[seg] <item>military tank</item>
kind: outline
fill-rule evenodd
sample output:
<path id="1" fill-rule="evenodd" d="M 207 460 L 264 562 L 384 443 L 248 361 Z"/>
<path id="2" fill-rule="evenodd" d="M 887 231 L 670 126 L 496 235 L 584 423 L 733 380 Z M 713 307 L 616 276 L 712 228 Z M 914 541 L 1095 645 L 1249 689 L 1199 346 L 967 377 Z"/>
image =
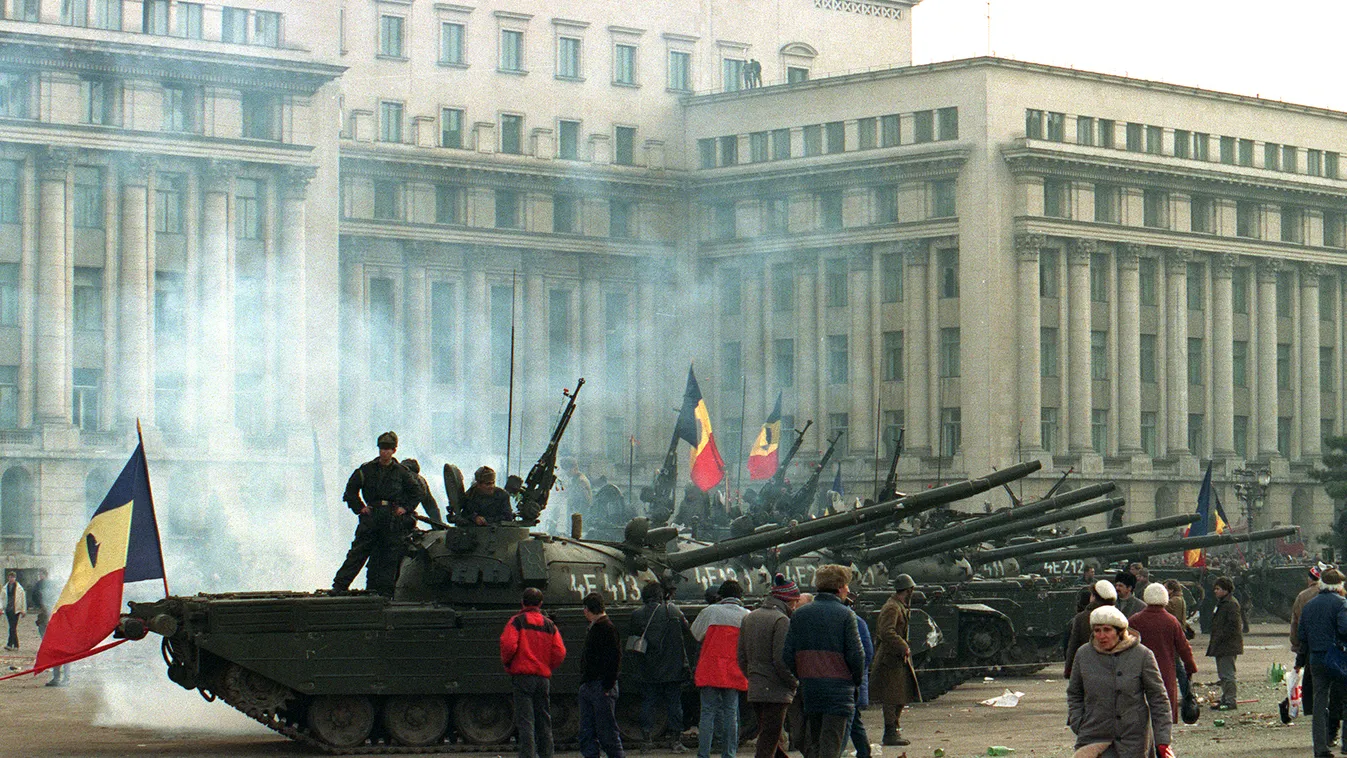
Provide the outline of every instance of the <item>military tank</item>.
<path id="1" fill-rule="evenodd" d="M 547 449 L 528 476 L 517 522 L 485 525 L 451 524 L 416 534 L 402 566 L 393 598 L 360 592 L 338 597 L 322 591 L 207 594 L 131 604 L 118 633 L 132 640 L 159 633 L 170 680 L 209 699 L 219 699 L 288 738 L 327 752 L 358 753 L 477 750 L 504 752 L 514 727 L 508 677 L 502 673 L 498 652 L 499 630 L 516 611 L 523 587 L 542 589 L 547 610 L 571 651 L 581 650 L 586 627 L 578 602 L 589 591 L 605 595 L 613 622 L 625 630 L 644 582 L 660 579 L 686 582 L 687 572 L 789 541 L 974 495 L 1037 470 L 1036 462 L 831 517 L 765 531 L 695 549 L 668 552 L 671 527 L 651 528 L 642 519 L 631 523 L 622 542 L 591 541 L 532 532 L 555 479 L 556 448 L 576 403 L 573 394 Z M 552 677 L 554 731 L 560 745 L 572 742 L 579 725 L 574 696 L 579 686 L 579 656 L 573 653 Z M 704 606 L 688 604 L 684 609 L 691 618 Z"/>

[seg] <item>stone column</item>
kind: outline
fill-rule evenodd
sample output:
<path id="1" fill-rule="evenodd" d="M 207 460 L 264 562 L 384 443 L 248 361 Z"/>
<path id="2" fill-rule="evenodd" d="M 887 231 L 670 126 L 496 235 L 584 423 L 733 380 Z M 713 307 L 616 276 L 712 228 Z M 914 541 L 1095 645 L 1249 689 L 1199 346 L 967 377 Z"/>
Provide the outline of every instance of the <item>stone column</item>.
<path id="1" fill-rule="evenodd" d="M 930 403 L 932 380 L 929 362 L 929 337 L 928 292 L 929 247 L 924 240 L 908 240 L 898 243 L 910 275 L 906 279 L 907 316 L 904 332 L 906 360 L 908 364 L 905 373 L 905 452 L 910 452 L 914 461 L 932 455 Z"/>
<path id="2" fill-rule="evenodd" d="M 584 278 L 581 283 L 581 300 L 582 326 L 577 354 L 582 368 L 578 375 L 594 377 L 595 389 L 602 387 L 602 394 L 610 398 L 611 388 L 602 385 L 606 384 L 603 367 L 608 359 L 604 334 L 604 294 L 597 261 L 591 258 L 583 263 Z M 575 449 L 587 451 L 590 460 L 606 460 L 604 438 L 605 419 L 602 413 L 587 414 L 577 430 L 581 446 Z M 719 409 L 719 413 L 724 414 L 729 408 Z M 720 346 L 718 342 L 715 348 L 719 352 Z M 708 382 L 708 377 L 698 382 Z M 732 466 L 732 458 L 726 464 Z"/>
<path id="3" fill-rule="evenodd" d="M 1168 252 L 1166 256 L 1167 290 L 1167 333 L 1166 412 L 1168 423 L 1168 454 L 1187 453 L 1188 396 L 1187 347 L 1188 331 L 1187 280 L 1188 264 L 1192 257 L 1192 250 L 1176 249 Z"/>
<path id="4" fill-rule="evenodd" d="M 1146 247 L 1133 243 L 1126 243 L 1118 246 L 1117 258 L 1119 287 L 1118 318 L 1118 413 L 1120 455 L 1137 456 L 1142 454 L 1140 427 L 1141 386 L 1140 373 L 1140 312 L 1139 289 L 1139 257 Z"/>
<path id="5" fill-rule="evenodd" d="M 1302 264 L 1300 280 L 1301 286 L 1300 309 L 1300 379 L 1301 457 L 1307 459 L 1318 458 L 1321 453 L 1321 390 L 1319 378 L 1320 325 L 1319 291 L 1320 280 L 1327 268 L 1321 263 Z"/>
<path id="6" fill-rule="evenodd" d="M 134 156 L 119 167 L 122 181 L 120 226 L 121 236 L 120 277 L 117 288 L 118 310 L 118 382 L 119 386 L 118 421 L 122 428 L 130 428 L 138 418 L 153 426 L 153 409 L 149 371 L 150 325 L 150 270 L 148 237 L 150 206 L 148 202 L 148 185 L 151 168 L 149 160 L 142 156 Z"/>
<path id="7" fill-rule="evenodd" d="M 1042 449 L 1041 428 L 1042 406 L 1041 357 L 1042 353 L 1041 338 L 1040 269 L 1040 252 L 1045 243 L 1045 236 L 1040 234 L 1017 234 L 1014 239 L 1017 258 L 1018 304 L 1018 352 L 1019 428 L 1023 445 L 1031 453 Z"/>
<path id="8" fill-rule="evenodd" d="M 404 404 L 404 417 L 407 421 L 409 436 L 420 441 L 422 449 L 426 449 L 431 439 L 430 389 L 432 378 L 430 347 L 431 337 L 431 321 L 428 301 L 429 291 L 426 264 L 430 254 L 431 243 L 413 241 L 409 246 L 405 286 L 406 321 L 405 342 L 407 367 L 403 374 L 406 397 Z"/>
<path id="9" fill-rule="evenodd" d="M 1234 256 L 1226 254 L 1213 255 L 1211 266 L 1213 312 L 1211 317 L 1213 346 L 1212 351 L 1213 356 L 1211 385 L 1214 397 L 1213 414 L 1213 457 L 1224 458 L 1234 457 L 1233 426 L 1233 342 L 1232 269 Z"/>
<path id="10" fill-rule="evenodd" d="M 820 363 L 819 354 L 820 339 L 816 305 L 816 266 L 813 261 L 796 259 L 791 265 L 797 275 L 796 282 L 798 331 L 796 339 L 795 376 L 798 394 L 797 428 L 802 427 L 807 418 L 815 421 L 810 433 L 816 435 L 814 439 L 822 440 L 824 436 L 819 397 L 818 373 L 815 367 Z"/>
<path id="11" fill-rule="evenodd" d="M 36 273 L 36 351 L 37 423 L 43 425 L 71 425 L 72 379 L 70 353 L 71 338 L 68 299 L 72 286 L 67 210 L 67 187 L 74 156 L 72 150 L 48 147 L 38 158 L 39 197 L 38 238 Z"/>
<path id="12" fill-rule="evenodd" d="M 1257 451 L 1260 458 L 1278 457 L 1277 438 L 1279 412 L 1277 382 L 1277 279 L 1282 261 L 1274 258 L 1263 258 L 1258 260 L 1257 271 L 1258 341 L 1257 348 L 1258 361 L 1257 392 L 1258 403 L 1257 436 Z"/>
<path id="13" fill-rule="evenodd" d="M 1087 239 L 1074 239 L 1071 244 L 1068 255 L 1069 269 L 1068 283 L 1069 291 L 1068 313 L 1069 389 L 1069 449 L 1072 454 L 1085 454 L 1094 452 L 1091 441 L 1092 403 L 1091 354 L 1091 312 L 1090 269 L 1091 257 L 1097 248 L 1097 242 Z"/>
<path id="14" fill-rule="evenodd" d="M 343 345 L 340 382 L 343 407 L 339 418 L 343 423 L 343 449 L 347 455 L 356 450 L 361 455 L 368 454 L 372 412 L 369 385 L 369 332 L 365 301 L 367 293 L 365 268 L 357 253 L 342 263 L 341 274 L 343 292 L 341 305 Z M 210 403 L 208 396 L 202 405 Z"/>
<path id="15" fill-rule="evenodd" d="M 231 252 L 230 194 L 237 167 L 232 163 L 211 161 L 203 167 L 203 190 L 202 245 L 200 257 L 201 298 L 200 343 L 202 365 L 210 368 L 201 372 L 200 408 L 203 431 L 213 436 L 232 426 L 234 418 L 234 344 L 233 295 L 234 267 Z"/>
<path id="16" fill-rule="evenodd" d="M 520 418 L 525 427 L 523 431 L 526 457 L 541 449 L 550 407 L 548 400 L 557 396 L 559 389 L 550 386 L 551 370 L 548 358 L 549 299 L 541 264 L 534 260 L 525 265 L 523 290 L 525 309 L 521 311 L 524 329 L 526 350 L 519 365 L 523 368 L 521 387 L 525 398 Z M 641 317 L 647 321 L 650 317 L 649 312 L 642 310 Z"/>
<path id="17" fill-rule="evenodd" d="M 745 458 L 753 436 L 766 414 L 764 395 L 767 351 L 764 346 L 763 315 L 763 295 L 762 284 L 764 276 L 761 259 L 745 258 L 741 266 L 743 287 L 741 308 L 743 316 L 741 375 L 746 378 L 746 402 L 738 398 L 733 399 L 734 404 L 744 403 L 741 440 Z M 727 470 L 736 464 L 732 460 L 726 459 Z"/>
<path id="18" fill-rule="evenodd" d="M 464 416 L 463 423 L 464 439 L 481 451 L 491 451 L 491 441 L 487 436 L 490 425 L 490 389 L 491 385 L 488 330 L 489 292 L 482 260 L 467 255 L 468 270 L 465 278 L 463 366 L 463 387 L 474 387 L 478 390 L 467 395 L 462 403 Z M 578 349 L 573 349 L 572 354 L 578 354 Z"/>
<path id="19" fill-rule="evenodd" d="M 862 246 L 851 258 L 849 309 L 851 318 L 849 355 L 851 387 L 850 422 L 847 444 L 847 449 L 853 457 L 867 451 L 873 454 L 875 441 L 875 375 L 871 368 L 876 326 L 871 320 L 871 255 L 869 246 Z"/>
<path id="20" fill-rule="evenodd" d="M 279 238 L 279 263 L 280 286 L 277 300 L 280 312 L 279 324 L 288 337 L 283 340 L 286 346 L 280 350 L 280 378 L 285 400 L 279 405 L 283 414 L 282 426 L 294 433 L 299 433 L 308 426 L 306 411 L 307 401 L 306 383 L 308 347 L 305 338 L 307 334 L 307 298 L 306 271 L 307 263 L 306 194 L 308 185 L 316 175 L 316 168 L 309 166 L 292 166 L 283 170 L 280 177 L 281 207 Z M 423 404 L 421 415 L 428 419 L 428 412 Z M 428 434 L 420 439 L 428 441 Z"/>

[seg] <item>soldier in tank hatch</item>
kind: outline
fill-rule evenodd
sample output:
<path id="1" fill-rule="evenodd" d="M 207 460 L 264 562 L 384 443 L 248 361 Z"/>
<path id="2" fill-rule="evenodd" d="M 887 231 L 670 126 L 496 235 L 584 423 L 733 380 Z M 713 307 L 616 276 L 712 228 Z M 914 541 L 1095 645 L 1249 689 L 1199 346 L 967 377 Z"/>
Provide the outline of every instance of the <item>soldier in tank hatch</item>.
<path id="1" fill-rule="evenodd" d="M 496 472 L 488 466 L 482 466 L 474 473 L 474 485 L 466 491 L 463 501 L 462 516 L 474 524 L 481 525 L 514 521 L 514 517 L 509 496 L 506 491 L 496 486 Z"/>
<path id="2" fill-rule="evenodd" d="M 343 499 L 359 519 L 353 540 L 345 560 L 333 579 L 333 591 L 345 592 L 367 561 L 366 588 L 390 597 L 393 593 L 400 561 L 405 548 L 405 538 L 413 522 L 409 514 L 420 492 L 420 487 L 414 474 L 394 458 L 398 443 L 397 435 L 390 430 L 378 436 L 379 457 L 358 466 L 348 481 Z"/>

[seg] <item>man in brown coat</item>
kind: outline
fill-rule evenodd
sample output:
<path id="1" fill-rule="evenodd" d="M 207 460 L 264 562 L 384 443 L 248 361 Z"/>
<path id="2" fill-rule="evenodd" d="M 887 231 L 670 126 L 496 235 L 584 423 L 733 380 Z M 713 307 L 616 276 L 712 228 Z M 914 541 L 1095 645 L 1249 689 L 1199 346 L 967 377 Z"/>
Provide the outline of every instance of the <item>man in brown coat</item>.
<path id="1" fill-rule="evenodd" d="M 741 623 L 738 645 L 738 663 L 748 680 L 747 700 L 755 712 L 759 728 L 755 758 L 788 758 L 781 737 L 787 709 L 792 701 L 798 682 L 783 659 L 783 650 L 792 612 L 799 603 L 801 595 L 795 583 L 787 581 L 783 575 L 776 573 L 772 589 L 759 608 L 749 613 Z"/>
<path id="2" fill-rule="evenodd" d="M 905 746 L 911 743 L 901 736 L 900 716 L 902 708 L 909 703 L 921 701 L 920 691 L 912 664 L 908 635 L 911 601 L 915 586 L 913 579 L 907 574 L 899 574 L 894 581 L 894 591 L 881 610 L 874 632 L 876 640 L 876 653 L 871 666 L 869 692 L 871 700 L 882 704 L 885 727 L 882 744 L 888 746 Z"/>
<path id="3" fill-rule="evenodd" d="M 1240 605 L 1233 595 L 1235 586 L 1230 578 L 1221 576 L 1213 584 L 1213 592 L 1217 599 L 1217 605 L 1212 617 L 1209 645 L 1205 655 L 1215 658 L 1218 677 L 1221 687 L 1221 697 L 1216 710 L 1237 710 L 1236 658 L 1243 653 L 1242 632 L 1242 617 Z"/>

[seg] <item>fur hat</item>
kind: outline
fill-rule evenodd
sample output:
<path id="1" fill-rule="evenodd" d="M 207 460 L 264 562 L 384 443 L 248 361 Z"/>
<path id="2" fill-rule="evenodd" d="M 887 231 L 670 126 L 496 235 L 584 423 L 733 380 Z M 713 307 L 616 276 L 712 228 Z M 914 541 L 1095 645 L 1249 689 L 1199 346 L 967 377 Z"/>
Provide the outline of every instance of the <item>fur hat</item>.
<path id="1" fill-rule="evenodd" d="M 377 445 L 379 448 L 396 449 L 398 445 L 398 438 L 395 432 L 390 430 L 379 435 L 377 439 Z"/>
<path id="2" fill-rule="evenodd" d="M 779 573 L 774 575 L 773 580 L 773 586 L 770 592 L 771 596 L 784 601 L 798 600 L 800 596 L 800 592 L 796 583 L 787 580 L 784 575 Z"/>
<path id="3" fill-rule="evenodd" d="M 1117 591 L 1112 581 L 1101 579 L 1094 584 L 1093 591 L 1097 596 L 1105 600 L 1112 601 L 1116 601 L 1117 597 Z"/>
<path id="4" fill-rule="evenodd" d="M 1319 588 L 1323 591 L 1331 591 L 1343 589 L 1344 579 L 1344 574 L 1336 568 L 1329 568 L 1321 573 L 1319 581 Z"/>
<path id="5" fill-rule="evenodd" d="M 1090 613 L 1090 622 L 1091 626 L 1098 625 L 1108 625 L 1123 629 L 1128 629 L 1128 620 L 1121 610 L 1113 606 L 1101 606 Z"/>
<path id="6" fill-rule="evenodd" d="M 826 564 L 818 568 L 815 573 L 814 582 L 816 589 L 822 592 L 829 592 L 836 593 L 841 587 L 849 585 L 852 577 L 851 569 L 845 566 L 834 564 Z"/>
<path id="7" fill-rule="evenodd" d="M 1147 585 L 1144 591 L 1143 596 L 1144 602 L 1148 605 L 1166 606 L 1170 599 L 1168 590 L 1161 584 L 1157 582 L 1152 582 Z"/>

